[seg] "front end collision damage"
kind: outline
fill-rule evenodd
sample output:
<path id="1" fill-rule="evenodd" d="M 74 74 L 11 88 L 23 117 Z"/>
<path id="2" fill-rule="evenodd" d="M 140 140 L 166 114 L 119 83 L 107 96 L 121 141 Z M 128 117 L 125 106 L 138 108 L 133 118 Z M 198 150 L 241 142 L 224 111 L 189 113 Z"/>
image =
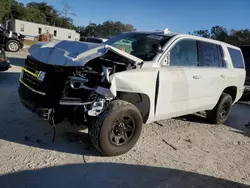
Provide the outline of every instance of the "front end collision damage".
<path id="1" fill-rule="evenodd" d="M 147 88 L 155 87 L 155 83 L 157 72 L 147 69 L 139 69 L 143 64 L 142 60 L 124 52 L 107 45 L 104 48 L 99 46 L 83 53 L 79 53 L 72 58 L 66 58 L 66 56 L 73 56 L 72 53 L 66 53 L 66 51 L 60 48 L 54 48 L 55 44 L 46 44 L 45 47 L 33 47 L 29 50 L 32 58 L 47 65 L 52 65 L 53 68 L 60 67 L 60 71 L 64 73 L 67 67 L 67 77 L 64 81 L 63 87 L 58 101 L 58 105 L 52 106 L 48 108 L 42 108 L 32 104 L 32 110 L 42 112 L 42 117 L 47 120 L 53 114 L 56 123 L 63 121 L 65 117 L 71 122 L 75 124 L 83 124 L 87 121 L 89 117 L 98 116 L 109 102 L 114 99 L 118 99 L 123 95 L 123 99 L 136 105 L 141 111 L 144 118 L 144 122 L 148 122 L 153 115 L 150 109 L 154 109 L 154 105 L 151 101 L 155 98 L 153 90 Z M 58 52 L 65 55 L 63 55 L 64 60 L 52 64 L 52 59 L 54 62 L 56 56 L 58 56 Z M 27 87 L 33 89 L 29 85 L 20 79 L 20 83 Z M 46 73 L 42 75 L 42 80 L 48 81 Z M 48 52 L 48 56 L 42 56 L 42 52 Z M 138 100 L 132 99 L 135 94 Z M 40 78 L 38 74 L 36 79 Z M 146 87 L 144 83 L 147 83 Z"/>
<path id="2" fill-rule="evenodd" d="M 84 102 L 72 102 L 60 100 L 60 105 L 78 106 L 82 106 L 85 108 L 82 108 L 87 116 L 98 116 L 104 109 L 107 104 L 112 100 L 117 99 L 121 99 L 131 103 L 135 105 L 141 112 L 143 117 L 144 123 L 150 122 L 154 115 L 154 111 L 149 110 L 155 108 L 154 104 L 155 94 L 154 90 L 150 89 L 156 87 L 156 80 L 158 72 L 157 70 L 143 69 L 136 69 L 136 68 L 125 71 L 115 72 L 117 73 L 112 73 L 112 70 L 108 67 L 101 66 L 103 70 L 102 73 L 101 82 L 97 85 L 91 87 L 87 85 L 89 80 L 85 77 L 69 77 L 68 84 L 72 90 L 82 92 L 79 90 L 89 91 L 91 100 L 88 100 Z M 86 116 L 83 120 L 87 120 Z"/>

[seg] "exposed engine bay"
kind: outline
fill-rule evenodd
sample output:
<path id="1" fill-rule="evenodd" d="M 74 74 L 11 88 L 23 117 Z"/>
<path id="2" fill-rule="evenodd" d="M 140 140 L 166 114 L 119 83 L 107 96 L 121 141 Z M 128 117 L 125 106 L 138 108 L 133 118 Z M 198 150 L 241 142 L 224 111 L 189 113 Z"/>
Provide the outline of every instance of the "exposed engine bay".
<path id="1" fill-rule="evenodd" d="M 109 90 L 111 86 L 110 80 L 110 76 L 115 73 L 132 69 L 135 69 L 136 67 L 135 63 L 127 59 L 121 59 L 121 57 L 117 57 L 115 53 L 110 52 L 102 57 L 94 59 L 90 61 L 83 67 L 77 67 L 73 73 L 68 78 L 65 83 L 65 87 L 63 89 L 62 96 L 59 103 L 61 105 L 66 105 L 70 106 L 73 105 L 78 107 L 75 110 L 83 110 L 87 112 L 87 116 L 98 116 L 102 111 L 105 105 L 111 100 L 115 97 Z M 82 124 L 81 120 L 71 120 L 71 122 L 78 123 Z M 84 117 L 83 121 L 86 121 L 87 117 Z M 78 109 L 80 105 L 82 108 Z"/>
<path id="2" fill-rule="evenodd" d="M 25 64 L 19 80 L 20 81 L 19 94 L 21 99 L 25 106 L 40 115 L 45 119 L 49 120 L 53 112 L 54 123 L 58 123 L 62 121 L 66 118 L 73 124 L 83 124 L 88 121 L 91 117 L 99 115 L 107 104 L 116 97 L 112 93 L 110 90 L 111 84 L 111 76 L 116 73 L 133 69 L 141 66 L 143 63 L 139 64 L 128 58 L 120 56 L 112 51 L 108 51 L 103 55 L 89 61 L 83 66 L 63 66 L 49 65 L 38 61 L 31 56 L 28 57 Z M 34 93 L 34 97 L 31 97 L 30 93 Z"/>

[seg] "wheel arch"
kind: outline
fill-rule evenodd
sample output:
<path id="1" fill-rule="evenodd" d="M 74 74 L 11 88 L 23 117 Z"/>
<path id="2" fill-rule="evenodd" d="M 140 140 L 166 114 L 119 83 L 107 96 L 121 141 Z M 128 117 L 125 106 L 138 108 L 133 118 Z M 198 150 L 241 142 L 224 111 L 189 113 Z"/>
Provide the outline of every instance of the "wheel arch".
<path id="1" fill-rule="evenodd" d="M 15 41 L 20 45 L 21 45 L 20 41 L 17 39 L 13 38 L 9 38 L 6 42 L 7 43 L 10 41 Z"/>
<path id="2" fill-rule="evenodd" d="M 137 93 L 129 92 L 117 91 L 117 97 L 118 99 L 126 101 L 134 105 L 138 108 L 141 113 L 143 119 L 143 123 L 146 123 L 148 119 L 150 111 L 150 99 L 148 95 L 143 93 Z"/>
<path id="3" fill-rule="evenodd" d="M 237 95 L 237 87 L 235 86 L 230 86 L 226 88 L 225 88 L 222 93 L 224 93 L 228 94 L 232 97 L 233 101 L 233 104 L 235 102 Z"/>

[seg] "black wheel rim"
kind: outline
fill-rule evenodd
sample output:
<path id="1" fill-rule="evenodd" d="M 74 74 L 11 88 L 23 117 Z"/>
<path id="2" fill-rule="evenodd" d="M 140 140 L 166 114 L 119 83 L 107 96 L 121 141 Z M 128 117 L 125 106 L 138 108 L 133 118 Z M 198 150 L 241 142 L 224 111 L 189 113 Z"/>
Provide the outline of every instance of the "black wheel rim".
<path id="1" fill-rule="evenodd" d="M 220 119 L 223 119 L 227 117 L 229 113 L 230 107 L 231 105 L 229 101 L 225 101 L 221 106 L 219 110 L 219 113 Z"/>
<path id="2" fill-rule="evenodd" d="M 133 117 L 129 115 L 124 115 L 115 121 L 110 132 L 109 137 L 111 143 L 115 146 L 121 146 L 130 142 L 134 135 L 135 131 L 135 121 Z"/>

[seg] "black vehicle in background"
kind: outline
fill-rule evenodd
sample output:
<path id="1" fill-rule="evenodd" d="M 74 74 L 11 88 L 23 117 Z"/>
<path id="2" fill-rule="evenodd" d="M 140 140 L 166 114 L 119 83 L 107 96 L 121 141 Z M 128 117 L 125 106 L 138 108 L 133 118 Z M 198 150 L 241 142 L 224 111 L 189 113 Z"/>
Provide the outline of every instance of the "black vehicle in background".
<path id="1" fill-rule="evenodd" d="M 13 32 L 9 30 L 7 30 L 2 27 L 0 27 L 0 44 L 2 44 L 6 50 L 12 52 L 16 52 L 23 48 L 23 43 L 25 36 L 19 33 Z"/>
<path id="2" fill-rule="evenodd" d="M 250 45 L 245 45 L 243 46 L 238 46 L 241 48 L 243 55 L 245 63 L 246 74 L 245 87 L 244 93 L 242 99 L 242 100 L 246 101 L 250 101 Z"/>

